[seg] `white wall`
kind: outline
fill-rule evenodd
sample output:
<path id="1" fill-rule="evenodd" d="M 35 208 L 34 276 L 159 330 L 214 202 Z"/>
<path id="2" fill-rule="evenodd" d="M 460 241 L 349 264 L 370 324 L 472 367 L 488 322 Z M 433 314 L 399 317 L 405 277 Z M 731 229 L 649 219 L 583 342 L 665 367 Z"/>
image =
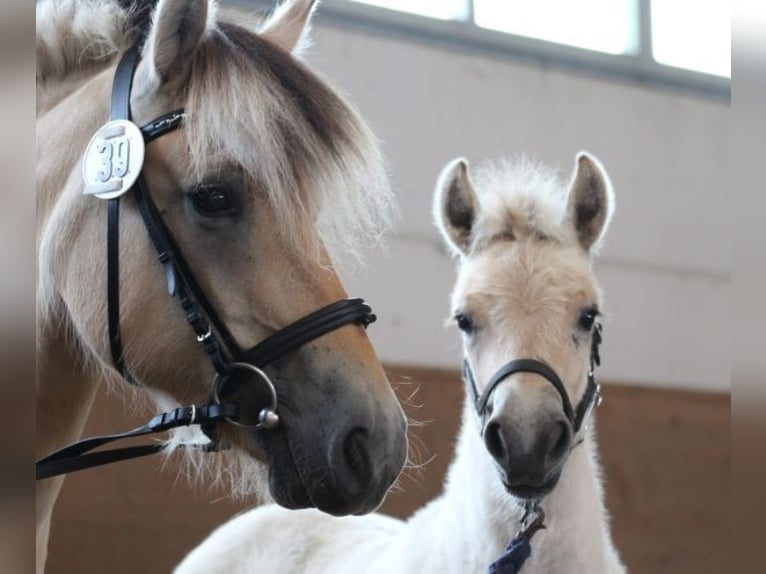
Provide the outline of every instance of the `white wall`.
<path id="1" fill-rule="evenodd" d="M 371 253 L 368 266 L 349 280 L 350 293 L 369 299 L 380 317 L 370 332 L 384 361 L 458 368 L 460 348 L 456 331 L 442 327 L 448 314 L 448 295 L 454 279 L 453 264 L 440 247 L 438 236 L 430 221 L 430 199 L 436 175 L 447 161 L 460 154 L 475 162 L 522 152 L 559 167 L 567 177 L 577 151 L 584 148 L 596 154 L 606 165 L 616 189 L 618 207 L 597 270 L 608 301 L 602 378 L 622 382 L 717 390 L 730 389 L 729 307 L 730 225 L 726 205 L 729 189 L 729 104 L 560 69 L 544 69 L 525 62 L 353 30 L 330 23 L 317 26 L 310 63 L 347 93 L 383 139 L 402 213 L 387 253 Z"/>

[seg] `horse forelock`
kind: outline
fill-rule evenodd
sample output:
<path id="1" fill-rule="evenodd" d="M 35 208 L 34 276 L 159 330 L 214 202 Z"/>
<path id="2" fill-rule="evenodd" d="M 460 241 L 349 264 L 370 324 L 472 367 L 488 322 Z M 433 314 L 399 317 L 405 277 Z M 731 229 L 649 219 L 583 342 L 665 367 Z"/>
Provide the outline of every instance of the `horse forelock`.
<path id="1" fill-rule="evenodd" d="M 331 87 L 292 56 L 246 28 L 227 22 L 232 16 L 222 15 L 214 9 L 209 11 L 208 32 L 194 59 L 188 87 L 186 131 L 192 169 L 198 177 L 233 164 L 244 170 L 273 206 L 281 230 L 303 246 L 307 256 L 319 252 L 312 245 L 318 234 L 333 254 L 360 256 L 364 247 L 379 242 L 388 228 L 395 209 L 383 157 L 375 136 L 351 105 Z M 39 97 L 71 77 L 93 68 L 100 69 L 113 62 L 115 57 L 145 36 L 155 1 L 137 2 L 114 0 L 50 0 L 37 3 L 37 76 Z"/>
<path id="2" fill-rule="evenodd" d="M 474 175 L 474 183 L 481 207 L 474 231 L 474 251 L 480 251 L 498 241 L 530 240 L 549 241 L 567 245 L 576 243 L 576 239 L 572 227 L 565 222 L 566 199 L 566 185 L 556 170 L 524 157 L 519 157 L 511 160 L 487 163 L 477 168 Z"/>
<path id="3" fill-rule="evenodd" d="M 268 198 L 284 232 L 297 239 L 308 239 L 307 230 L 318 227 L 321 236 L 330 247 L 357 254 L 359 247 L 377 241 L 385 231 L 390 220 L 393 204 L 382 154 L 375 137 L 354 109 L 337 93 L 293 57 L 247 29 L 220 21 L 197 53 L 188 88 L 186 132 L 190 149 L 192 169 L 197 177 L 219 168 L 222 162 L 240 166 Z"/>

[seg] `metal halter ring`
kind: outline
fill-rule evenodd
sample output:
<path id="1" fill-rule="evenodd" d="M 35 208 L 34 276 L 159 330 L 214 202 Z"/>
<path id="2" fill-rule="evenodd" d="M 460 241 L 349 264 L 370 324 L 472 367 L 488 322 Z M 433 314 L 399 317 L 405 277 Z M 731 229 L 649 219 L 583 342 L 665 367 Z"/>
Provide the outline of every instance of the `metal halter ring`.
<path id="1" fill-rule="evenodd" d="M 279 423 L 279 417 L 276 412 L 277 408 L 277 394 L 273 384 L 266 373 L 257 367 L 248 363 L 235 362 L 228 365 L 231 371 L 238 369 L 249 371 L 257 376 L 260 381 L 265 385 L 269 392 L 271 397 L 271 404 L 260 411 L 258 417 L 258 423 L 254 424 L 247 424 L 228 417 L 223 418 L 228 422 L 239 427 L 251 429 L 272 429 L 277 427 Z M 221 404 L 219 393 L 219 387 L 222 380 L 219 373 L 214 381 L 213 398 L 216 403 Z"/>

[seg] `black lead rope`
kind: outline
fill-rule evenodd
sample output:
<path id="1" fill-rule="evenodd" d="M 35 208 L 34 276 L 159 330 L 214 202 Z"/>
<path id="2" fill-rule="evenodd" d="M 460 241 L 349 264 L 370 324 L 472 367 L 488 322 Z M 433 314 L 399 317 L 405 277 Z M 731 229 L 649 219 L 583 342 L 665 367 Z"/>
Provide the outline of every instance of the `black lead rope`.
<path id="1" fill-rule="evenodd" d="M 90 438 L 74 443 L 43 458 L 36 463 L 36 480 L 46 479 L 55 476 L 110 463 L 158 453 L 165 449 L 166 445 L 162 443 L 146 444 L 94 452 L 90 451 L 115 441 L 165 432 L 179 427 L 216 422 L 237 417 L 237 406 L 233 404 L 220 404 L 213 403 L 203 406 L 194 406 L 180 407 L 172 411 L 154 416 L 147 424 L 127 432 Z"/>

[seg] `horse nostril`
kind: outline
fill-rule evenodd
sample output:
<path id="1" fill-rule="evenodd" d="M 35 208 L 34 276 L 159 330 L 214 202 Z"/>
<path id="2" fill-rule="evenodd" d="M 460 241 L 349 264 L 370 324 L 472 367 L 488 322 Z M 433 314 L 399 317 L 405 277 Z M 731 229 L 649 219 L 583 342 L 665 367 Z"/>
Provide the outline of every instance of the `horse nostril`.
<path id="1" fill-rule="evenodd" d="M 487 424 L 484 433 L 484 440 L 486 447 L 491 455 L 498 461 L 504 460 L 506 457 L 505 446 L 506 446 L 502 436 L 502 430 L 501 425 L 497 422 L 492 421 Z"/>
<path id="2" fill-rule="evenodd" d="M 346 467 L 357 480 L 362 487 L 369 485 L 372 480 L 372 470 L 369 459 L 368 446 L 368 434 L 365 429 L 357 427 L 351 430 L 346 437 L 343 444 L 343 456 Z"/>

